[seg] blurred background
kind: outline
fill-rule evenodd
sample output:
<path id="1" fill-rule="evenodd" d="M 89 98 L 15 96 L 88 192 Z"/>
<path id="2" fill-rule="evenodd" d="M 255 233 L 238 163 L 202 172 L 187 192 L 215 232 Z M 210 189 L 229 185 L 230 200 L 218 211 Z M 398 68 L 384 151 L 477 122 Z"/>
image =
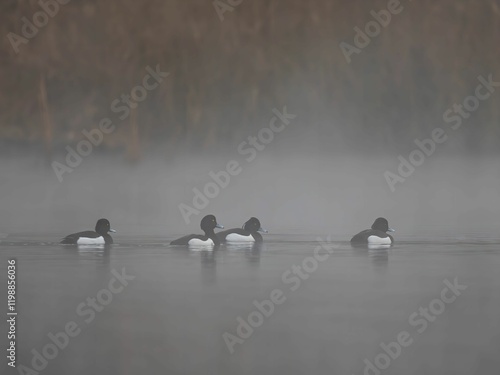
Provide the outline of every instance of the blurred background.
<path id="1" fill-rule="evenodd" d="M 362 374 L 366 362 L 381 353 L 381 344 L 395 341 L 399 331 L 408 329 L 416 340 L 383 374 L 498 374 L 500 339 L 499 253 L 500 233 L 500 86 L 455 131 L 442 119 L 445 111 L 475 94 L 479 76 L 500 82 L 500 0 L 400 0 L 401 11 L 348 63 L 339 44 L 354 44 L 355 27 L 362 29 L 394 0 L 0 0 L 0 260 L 3 276 L 7 258 L 18 258 L 18 362 L 29 367 L 34 349 L 42 351 L 50 333 L 60 332 L 73 319 L 81 325 L 83 333 L 49 364 L 44 374 L 136 374 L 140 373 L 197 374 Z M 200 232 L 199 221 L 208 213 L 228 228 L 239 227 L 254 215 L 268 231 L 263 249 L 222 247 L 216 251 L 189 251 L 168 245 L 175 237 Z M 267 300 L 275 287 L 284 290 L 287 300 L 231 357 L 221 334 L 236 331 L 238 317 L 246 318 L 254 309 L 253 301 Z M 468 288 L 421 336 L 407 323 L 411 313 L 438 301 L 444 280 L 457 280 Z M 101 296 L 115 269 L 137 277 L 89 326 L 75 310 L 88 296 Z M 292 293 L 281 275 L 313 255 L 317 237 L 331 238 L 335 251 L 300 288 Z M 93 229 L 98 218 L 110 219 L 115 244 L 111 250 L 61 247 L 57 242 L 66 234 Z M 396 231 L 393 249 L 353 250 L 348 241 L 382 215 Z M 386 179 L 387 172 L 398 175 L 402 158 L 409 161 L 418 140 L 429 139 L 436 128 L 444 129 L 448 138 L 391 188 Z M 271 141 L 254 148 L 255 158 L 241 152 L 240 146 L 269 126 L 276 112 L 285 110 L 295 116 Z M 229 161 L 238 161 L 241 171 L 200 208 L 194 207 L 195 190 L 204 193 L 216 174 L 226 170 Z M 133 109 L 116 111 L 153 69 L 170 73 Z M 88 132 L 94 134 L 108 117 L 114 128 L 68 167 L 68 150 L 81 150 Z M 196 209 L 187 222 L 181 211 L 182 205 Z M 8 283 L 0 282 L 0 295 L 6 295 Z"/>
<path id="2" fill-rule="evenodd" d="M 397 171 L 399 153 L 406 157 L 415 148 L 414 139 L 428 138 L 435 127 L 445 127 L 442 113 L 474 92 L 480 75 L 500 81 L 500 0 L 401 1 L 402 12 L 392 16 L 390 24 L 348 63 L 339 45 L 342 41 L 354 45 L 354 26 L 362 28 L 373 18 L 369 11 L 387 9 L 388 1 L 282 0 L 244 0 L 219 16 L 212 0 L 83 1 L 74 0 L 62 5 L 36 35 L 14 48 L 8 33 L 23 35 L 24 16 L 30 22 L 42 6 L 35 0 L 4 0 L 0 6 L 0 159 L 2 189 L 0 225 L 13 231 L 27 221 L 43 231 L 57 226 L 93 223 L 95 215 L 122 217 L 125 227 L 181 228 L 185 225 L 177 205 L 192 202 L 192 188 L 203 188 L 210 171 L 222 170 L 230 158 L 240 158 L 236 147 L 269 123 L 275 107 L 298 116 L 259 156 L 260 161 L 245 167 L 243 174 L 206 208 L 242 222 L 231 202 L 242 195 L 253 214 L 267 210 L 268 221 L 283 228 L 300 228 L 304 222 L 349 227 L 359 221 L 358 212 L 366 212 L 366 227 L 382 206 L 400 208 L 403 201 L 418 205 L 430 202 L 443 211 L 471 204 L 464 214 L 479 207 L 469 194 L 481 194 L 489 221 L 499 214 L 497 187 L 474 184 L 480 174 L 497 181 L 500 138 L 498 92 L 492 95 L 431 157 L 452 160 L 442 164 L 431 158 L 395 194 L 391 194 L 383 177 L 384 170 Z M 81 131 L 94 129 L 108 116 L 117 127 L 83 162 L 60 183 L 51 167 L 52 161 L 64 162 L 67 146 L 75 147 L 84 137 Z M 112 102 L 142 82 L 148 67 L 170 73 L 122 122 L 111 109 Z M 422 192 L 451 191 L 458 188 L 456 197 L 443 199 Z M 294 213 L 298 203 L 311 210 L 299 219 Z M 325 174 L 334 180 L 321 181 Z"/>

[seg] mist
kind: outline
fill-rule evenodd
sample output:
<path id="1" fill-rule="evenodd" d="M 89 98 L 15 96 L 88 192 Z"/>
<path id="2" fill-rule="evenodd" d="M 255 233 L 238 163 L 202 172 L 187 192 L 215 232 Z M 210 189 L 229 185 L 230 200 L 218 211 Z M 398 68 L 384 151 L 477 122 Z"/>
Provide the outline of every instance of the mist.
<path id="1" fill-rule="evenodd" d="M 239 227 L 251 216 L 257 216 L 270 233 L 332 234 L 339 240 L 346 240 L 356 229 L 369 226 L 376 217 L 387 216 L 400 236 L 418 236 L 422 238 L 438 233 L 455 238 L 473 239 L 475 235 L 487 234 L 497 239 L 500 220 L 500 174 L 497 157 L 473 157 L 461 155 L 432 155 L 403 182 L 395 183 L 393 193 L 384 176 L 385 171 L 396 172 L 400 161 L 394 156 L 369 157 L 343 153 L 324 154 L 310 146 L 310 152 L 290 152 L 285 139 L 269 145 L 250 162 L 236 151 L 216 156 L 196 156 L 184 155 L 170 160 L 156 155 L 132 165 L 120 158 L 97 155 L 89 156 L 60 182 L 51 167 L 28 156 L 4 160 L 0 164 L 3 193 L 0 197 L 0 227 L 6 233 L 51 233 L 56 237 L 72 230 L 91 229 L 99 217 L 107 217 L 118 232 L 116 237 L 146 234 L 164 236 L 199 231 L 199 222 L 204 215 L 212 213 L 227 227 Z M 225 188 L 220 187 L 215 198 L 206 198 L 209 204 L 199 211 L 193 204 L 196 189 L 203 193 L 205 186 L 214 182 L 210 174 L 226 170 L 226 165 L 231 160 L 239 162 L 240 174 L 231 177 Z M 180 208 L 182 203 L 195 210 L 184 217 Z"/>
<path id="2" fill-rule="evenodd" d="M 0 297 L 8 309 L 8 328 L 0 339 L 9 352 L 2 373 L 67 375 L 160 373 L 177 374 L 427 374 L 460 375 L 495 373 L 499 366 L 500 256 L 500 16 L 500 0 L 371 0 L 206 0 L 107 0 L 3 0 L 0 5 L 0 204 L 0 275 Z"/>

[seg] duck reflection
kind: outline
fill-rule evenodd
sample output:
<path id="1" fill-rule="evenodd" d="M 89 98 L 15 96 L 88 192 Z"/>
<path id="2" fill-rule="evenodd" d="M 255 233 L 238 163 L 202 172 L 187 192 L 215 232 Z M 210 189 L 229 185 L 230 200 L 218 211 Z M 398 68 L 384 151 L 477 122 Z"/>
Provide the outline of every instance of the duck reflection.
<path id="1" fill-rule="evenodd" d="M 266 248 L 264 243 L 230 243 L 232 244 L 226 243 L 226 250 L 230 252 L 239 252 L 244 254 L 246 259 L 249 264 L 254 265 L 260 265 L 261 251 Z"/>
<path id="2" fill-rule="evenodd" d="M 369 256 L 373 263 L 373 264 L 378 265 L 386 266 L 388 264 L 389 256 L 389 252 L 388 248 L 378 247 L 376 248 L 369 248 L 368 252 L 368 256 Z"/>
<path id="3" fill-rule="evenodd" d="M 387 266 L 388 264 L 391 245 L 372 244 L 370 245 L 366 244 L 362 245 L 352 246 L 353 250 L 360 256 L 367 256 L 371 259 L 372 263 L 376 266 Z"/>
<path id="4" fill-rule="evenodd" d="M 201 251 L 199 250 L 194 253 L 198 253 L 200 258 L 201 268 L 201 275 L 202 281 L 206 284 L 211 284 L 216 282 L 217 271 L 216 254 L 218 254 L 218 251 L 211 251 L 203 250 Z"/>

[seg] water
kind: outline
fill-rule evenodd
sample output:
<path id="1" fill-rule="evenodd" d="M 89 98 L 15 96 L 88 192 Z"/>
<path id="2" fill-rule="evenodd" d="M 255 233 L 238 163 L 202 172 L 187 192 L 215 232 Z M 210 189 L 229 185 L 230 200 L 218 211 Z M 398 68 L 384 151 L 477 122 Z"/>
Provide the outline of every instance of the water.
<path id="1" fill-rule="evenodd" d="M 496 374 L 500 364 L 500 233 L 500 174 L 498 157 L 431 157 L 391 193 L 382 173 L 398 169 L 397 157 L 295 156 L 271 147 L 250 164 L 240 160 L 244 170 L 187 225 L 177 205 L 192 202 L 192 188 L 201 189 L 210 180 L 209 171 L 220 171 L 237 153 L 226 158 L 148 159 L 132 168 L 123 161 L 92 155 L 60 183 L 51 170 L 39 166 L 30 157 L 0 161 L 0 234 L 0 265 L 1 269 L 0 296 L 5 296 L 7 258 L 18 258 L 18 364 L 32 367 L 33 350 L 52 356 L 50 333 L 62 338 L 61 348 L 40 373 L 53 375 L 162 373 L 167 374 L 363 374 L 366 365 L 388 368 L 367 368 L 368 374 Z M 256 216 L 270 232 L 263 249 L 223 248 L 213 253 L 168 247 L 169 241 L 187 233 L 199 232 L 200 217 L 211 212 L 227 227 L 239 226 L 251 216 Z M 64 248 L 56 243 L 63 235 L 91 228 L 99 217 L 107 217 L 118 232 L 114 237 L 117 243 L 109 250 Z M 385 216 L 396 230 L 396 246 L 388 250 L 353 250 L 348 242 L 352 234 L 369 226 L 377 216 Z M 237 337 L 239 321 L 261 317 L 254 303 L 271 299 L 283 302 L 250 333 Z M 329 255 L 315 266 L 310 259 L 318 245 L 317 236 L 325 240 L 331 234 L 331 255 L 320 249 L 319 256 Z M 309 271 L 296 290 L 291 267 L 304 264 Z M 116 278 L 116 272 L 131 275 L 127 285 L 110 284 L 121 293 L 111 293 L 109 283 Z M 86 305 L 88 299 L 98 297 L 107 304 L 99 313 Z M 458 296 L 448 295 L 446 282 L 467 286 Z M 423 321 L 419 313 L 430 305 L 438 313 Z M 66 343 L 61 333 L 69 323 L 69 332 L 80 330 Z M 0 367 L 5 374 L 18 373 L 2 362 Z M 388 345 L 395 359 L 388 357 L 381 345 Z M 442 302 L 442 290 L 446 299 L 457 297 L 450 303 Z M 1 344 L 7 342 L 2 325 Z M 399 339 L 408 346 L 392 344 Z M 232 338 L 229 347 L 223 338 Z"/>
<path id="2" fill-rule="evenodd" d="M 290 281 L 292 267 L 311 257 L 319 243 L 314 235 L 267 235 L 264 248 L 222 248 L 216 252 L 192 251 L 167 246 L 171 237 L 117 235 L 115 244 L 110 250 L 66 248 L 56 244 L 57 235 L 9 235 L 0 242 L 0 263 L 4 269 L 8 258 L 15 257 L 18 263 L 18 364 L 31 367 L 32 348 L 40 352 L 50 341 L 47 335 L 64 330 L 67 323 L 74 321 L 81 330 L 48 364 L 41 374 L 107 374 L 362 374 L 367 361 L 385 366 L 381 345 L 395 341 L 404 330 L 408 334 L 397 358 L 392 359 L 382 374 L 494 374 L 500 366 L 500 237 L 472 236 L 459 240 L 437 237 L 420 242 L 409 236 L 397 237 L 398 242 L 390 250 L 353 250 L 344 237 L 333 237 L 329 253 L 323 250 L 318 253 L 324 259 L 316 264 L 306 261 L 307 273 L 296 290 L 297 281 Z M 223 338 L 225 331 L 236 336 L 239 316 L 245 320 L 257 309 L 252 302 L 269 300 L 274 289 L 283 292 L 271 315 L 259 323 L 248 338 L 238 339 L 232 355 Z M 112 294 L 112 301 L 89 322 L 90 313 L 80 316 L 76 308 L 89 297 L 104 296 L 115 273 L 124 270 L 131 279 L 120 293 Z M 424 326 L 409 323 L 412 314 L 432 304 L 438 313 L 421 333 L 416 332 Z M 466 286 L 452 302 L 444 303 L 444 312 L 439 312 L 441 295 L 447 281 L 452 283 L 456 280 L 457 284 Z M 2 276 L 1 295 L 6 296 L 6 280 Z M 2 363 L 5 374 L 18 373 Z M 455 295 L 448 291 L 444 298 L 450 299 Z"/>

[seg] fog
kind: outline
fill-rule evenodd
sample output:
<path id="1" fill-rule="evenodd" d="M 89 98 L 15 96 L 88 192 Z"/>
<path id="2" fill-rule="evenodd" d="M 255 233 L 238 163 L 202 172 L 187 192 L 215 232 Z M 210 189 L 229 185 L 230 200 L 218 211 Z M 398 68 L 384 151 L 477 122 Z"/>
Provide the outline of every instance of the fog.
<path id="1" fill-rule="evenodd" d="M 65 173 L 60 183 L 51 166 L 33 155 L 3 157 L 0 163 L 1 186 L 0 205 L 0 227 L 3 233 L 50 233 L 55 241 L 61 236 L 72 231 L 92 229 L 97 219 L 107 217 L 118 232 L 115 237 L 119 243 L 121 236 L 134 235 L 170 236 L 178 234 L 199 232 L 199 222 L 205 214 L 213 213 L 225 227 L 240 227 L 250 216 L 256 216 L 271 233 L 331 234 L 338 240 L 346 240 L 357 231 L 369 227 L 376 217 L 385 216 L 397 231 L 397 236 L 424 240 L 431 236 L 446 239 L 472 239 L 485 236 L 498 239 L 500 223 L 500 174 L 499 157 L 460 155 L 442 149 L 430 156 L 403 182 L 396 183 L 392 192 L 384 176 L 385 171 L 396 173 L 399 165 L 398 154 L 369 156 L 355 154 L 318 151 L 312 144 L 296 153 L 284 140 L 271 143 L 249 163 L 236 149 L 217 155 L 179 155 L 169 158 L 157 154 L 144 157 L 141 161 L 132 164 L 118 156 L 104 156 L 96 150 L 70 173 Z M 230 177 L 229 183 L 213 198 L 208 198 L 206 207 L 184 217 L 179 207 L 183 203 L 193 208 L 194 188 L 203 192 L 206 185 L 214 182 L 210 174 L 224 171 L 231 160 L 238 162 L 240 174 Z M 65 160 L 63 153 L 54 160 Z"/>
<path id="2" fill-rule="evenodd" d="M 0 254 L 0 275 L 9 274 L 0 284 L 0 294 L 10 309 L 8 340 L 2 333 L 9 355 L 0 372 L 61 375 L 162 373 L 175 374 L 445 374 L 498 373 L 500 261 L 500 62 L 498 44 L 500 7 L 498 1 L 450 0 L 313 0 L 121 1 L 7 0 L 0 4 Z M 200 220 L 211 213 L 227 228 L 239 228 L 251 217 L 257 217 L 269 234 L 231 233 L 225 242 L 213 236 L 173 240 L 190 233 L 201 234 Z M 350 238 L 384 216 L 396 231 L 392 240 L 385 227 Z M 76 233 L 93 229 L 98 219 L 107 218 L 116 233 Z M 72 233 L 69 244 L 60 244 L 61 238 Z M 413 346 L 397 332 L 412 338 Z"/>
<path id="3" fill-rule="evenodd" d="M 0 28 L 4 35 L 0 75 L 0 229 L 7 233 L 63 233 L 81 228 L 91 228 L 98 217 L 108 217 L 121 234 L 170 234 L 196 231 L 202 215 L 213 212 L 227 226 L 238 226 L 250 216 L 258 216 L 272 232 L 331 233 L 345 239 L 358 229 L 368 227 L 375 217 L 386 215 L 402 237 L 434 234 L 457 238 L 483 232 L 493 236 L 499 229 L 498 161 L 499 131 L 497 35 L 500 29 L 496 2 L 442 2 L 328 1 L 244 2 L 221 11 L 214 2 L 167 1 L 151 0 L 146 4 L 122 0 L 119 4 L 95 1 L 60 3 L 43 26 L 27 26 L 41 10 L 39 3 L 10 1 L 4 6 Z M 230 160 L 239 161 L 242 171 L 187 224 L 178 205 L 192 205 L 194 188 L 202 190 L 211 180 L 209 173 L 224 170 Z M 67 147 L 76 148 L 104 119 L 110 119 L 112 128 L 72 172 L 65 172 L 61 183 L 50 163 L 64 163 Z M 438 143 L 409 177 L 389 188 L 384 172 L 396 173 L 402 157 L 408 160 L 418 141 L 428 140 L 442 127 L 448 140 Z M 291 119 L 277 115 L 287 127 L 271 134 L 272 138 L 250 163 L 239 145 L 272 125 L 272 115 L 289 111 Z"/>

